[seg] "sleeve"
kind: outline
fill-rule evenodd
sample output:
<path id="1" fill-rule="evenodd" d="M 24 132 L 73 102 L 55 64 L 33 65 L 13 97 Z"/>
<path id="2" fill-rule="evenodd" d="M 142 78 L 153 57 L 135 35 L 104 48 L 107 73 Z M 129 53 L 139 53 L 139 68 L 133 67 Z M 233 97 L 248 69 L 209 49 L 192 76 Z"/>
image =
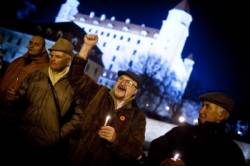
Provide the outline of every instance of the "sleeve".
<path id="1" fill-rule="evenodd" d="M 157 138 L 151 142 L 150 147 L 148 152 L 147 161 L 146 159 L 147 166 L 155 166 L 160 165 L 160 164 L 163 160 L 167 158 L 171 158 L 170 153 L 171 155 L 172 149 L 172 145 L 174 144 L 175 128 L 171 130 L 164 135 Z"/>
<path id="2" fill-rule="evenodd" d="M 69 122 L 66 122 L 62 127 L 60 135 L 62 139 L 68 138 L 70 134 L 76 130 L 80 125 L 81 118 L 82 114 L 82 110 L 81 110 L 80 106 L 76 106 L 74 109 L 74 113 L 72 117 Z"/>
<path id="3" fill-rule="evenodd" d="M 112 144 L 111 143 L 111 148 L 115 155 L 116 155 L 120 158 L 126 160 L 136 160 L 143 152 L 143 148 L 145 137 L 145 131 L 146 121 L 145 116 L 143 112 L 139 111 L 133 120 L 132 124 L 129 129 L 128 133 L 123 133 L 127 135 L 117 135 L 117 137 L 116 141 Z"/>
<path id="4" fill-rule="evenodd" d="M 78 56 L 75 56 L 73 59 L 72 63 L 70 67 L 69 75 L 69 79 L 70 83 L 74 86 L 76 82 L 78 82 L 82 75 L 84 75 L 84 70 L 87 63 L 87 61 L 82 59 L 83 58 L 79 58 Z"/>
<path id="5" fill-rule="evenodd" d="M 82 73 L 77 79 L 71 77 L 69 81 L 75 92 L 74 98 L 73 102 L 74 100 L 73 106 L 71 106 L 74 111 L 73 115 L 71 117 L 68 122 L 65 123 L 62 127 L 60 135 L 61 135 L 61 138 L 65 138 L 67 137 L 77 129 L 79 128 L 81 121 L 82 115 L 83 117 L 83 112 L 84 108 L 86 108 L 91 100 L 95 95 L 98 91 L 101 86 L 100 86 L 93 80 L 88 76 L 86 74 Z M 79 61 L 80 64 L 76 64 L 82 66 L 82 62 L 84 61 Z M 78 72 L 79 70 L 80 66 L 77 70 Z"/>

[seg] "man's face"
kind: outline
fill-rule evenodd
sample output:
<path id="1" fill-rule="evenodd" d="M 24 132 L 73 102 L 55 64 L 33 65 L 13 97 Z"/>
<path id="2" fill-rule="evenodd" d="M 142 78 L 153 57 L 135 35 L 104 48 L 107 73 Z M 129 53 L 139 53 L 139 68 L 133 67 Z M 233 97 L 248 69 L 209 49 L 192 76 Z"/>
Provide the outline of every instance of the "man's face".
<path id="1" fill-rule="evenodd" d="M 126 75 L 121 75 L 118 79 L 116 83 L 113 88 L 114 96 L 116 99 L 121 100 L 126 100 L 134 96 L 137 92 L 137 86 L 138 86 L 137 82 L 133 80 L 133 79 Z"/>
<path id="2" fill-rule="evenodd" d="M 43 51 L 45 51 L 44 39 L 42 37 L 38 36 L 33 36 L 31 40 L 29 41 L 28 48 L 28 52 L 30 56 L 36 56 L 40 55 Z"/>
<path id="3" fill-rule="evenodd" d="M 205 100 L 202 104 L 202 106 L 199 113 L 199 119 L 201 124 L 202 122 L 202 124 L 206 122 L 213 122 L 218 123 L 224 120 L 228 117 L 228 112 L 223 108 L 213 103 L 206 101 Z"/>
<path id="4" fill-rule="evenodd" d="M 57 72 L 61 72 L 63 70 L 68 66 L 70 66 L 72 57 L 69 55 L 61 51 L 51 51 L 50 56 L 51 54 L 50 63 L 50 67 L 53 71 Z"/>

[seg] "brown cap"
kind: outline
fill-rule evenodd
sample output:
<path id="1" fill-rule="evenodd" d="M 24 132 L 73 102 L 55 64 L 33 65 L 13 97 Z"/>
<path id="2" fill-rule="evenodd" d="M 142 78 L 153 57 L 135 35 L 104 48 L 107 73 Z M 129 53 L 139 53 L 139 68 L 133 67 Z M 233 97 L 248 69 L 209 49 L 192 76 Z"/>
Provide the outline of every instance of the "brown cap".
<path id="1" fill-rule="evenodd" d="M 73 46 L 71 42 L 64 38 L 59 38 L 56 42 L 49 50 L 52 51 L 61 51 L 66 53 L 70 55 L 73 55 Z"/>

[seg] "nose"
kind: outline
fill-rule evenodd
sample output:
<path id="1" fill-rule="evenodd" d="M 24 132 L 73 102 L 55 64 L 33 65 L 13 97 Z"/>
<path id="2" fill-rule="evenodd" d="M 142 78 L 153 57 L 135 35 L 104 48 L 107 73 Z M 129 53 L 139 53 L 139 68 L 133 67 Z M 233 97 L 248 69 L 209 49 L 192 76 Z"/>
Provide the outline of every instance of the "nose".
<path id="1" fill-rule="evenodd" d="M 204 106 L 202 106 L 199 111 L 201 113 L 199 114 L 204 114 L 205 113 L 205 109 Z"/>
<path id="2" fill-rule="evenodd" d="M 29 43 L 28 46 L 28 48 L 33 48 L 34 46 L 34 44 L 33 43 Z"/>

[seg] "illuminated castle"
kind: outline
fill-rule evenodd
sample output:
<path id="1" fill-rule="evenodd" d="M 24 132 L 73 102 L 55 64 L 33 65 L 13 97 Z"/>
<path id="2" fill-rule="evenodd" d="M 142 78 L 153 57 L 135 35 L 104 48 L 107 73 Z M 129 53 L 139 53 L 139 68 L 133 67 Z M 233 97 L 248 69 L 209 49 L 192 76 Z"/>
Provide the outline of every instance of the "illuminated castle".
<path id="1" fill-rule="evenodd" d="M 99 38 L 98 46 L 103 53 L 102 60 L 105 67 L 105 71 L 98 82 L 110 86 L 112 85 L 116 76 L 116 72 L 121 69 L 125 70 L 124 66 L 130 68 L 135 67 L 137 63 L 135 60 L 137 56 L 146 55 L 154 55 L 160 57 L 163 65 L 168 66 L 170 71 L 175 73 L 176 77 L 176 80 L 173 86 L 183 93 L 193 68 L 194 62 L 190 56 L 183 59 L 181 55 L 186 39 L 189 33 L 189 28 L 192 18 L 188 11 L 188 3 L 184 0 L 177 5 L 174 9 L 170 10 L 167 19 L 164 20 L 160 30 L 154 28 L 146 27 L 143 25 L 137 25 L 130 23 L 130 19 L 126 19 L 125 22 L 117 21 L 112 16 L 109 20 L 103 13 L 100 17 L 95 16 L 95 12 L 92 12 L 88 15 L 80 14 L 77 9 L 79 2 L 76 0 L 67 0 L 62 6 L 54 22 L 65 22 L 72 21 L 82 28 L 88 33 L 97 34 Z"/>

